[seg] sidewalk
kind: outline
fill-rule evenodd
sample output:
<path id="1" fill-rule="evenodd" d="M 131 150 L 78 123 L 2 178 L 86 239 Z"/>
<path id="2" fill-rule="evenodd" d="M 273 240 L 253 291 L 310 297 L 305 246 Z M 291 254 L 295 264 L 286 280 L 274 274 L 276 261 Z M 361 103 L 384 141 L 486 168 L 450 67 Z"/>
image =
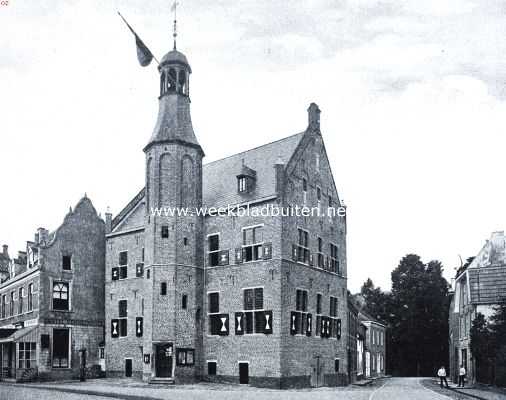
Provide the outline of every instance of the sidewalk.
<path id="1" fill-rule="evenodd" d="M 457 384 L 453 383 L 449 383 L 449 389 L 456 392 L 467 395 L 480 400 L 506 400 L 506 392 L 498 388 L 488 387 L 481 385 L 470 385 L 463 388 L 459 388 Z M 434 378 L 433 384 L 439 386 L 439 380 Z"/>

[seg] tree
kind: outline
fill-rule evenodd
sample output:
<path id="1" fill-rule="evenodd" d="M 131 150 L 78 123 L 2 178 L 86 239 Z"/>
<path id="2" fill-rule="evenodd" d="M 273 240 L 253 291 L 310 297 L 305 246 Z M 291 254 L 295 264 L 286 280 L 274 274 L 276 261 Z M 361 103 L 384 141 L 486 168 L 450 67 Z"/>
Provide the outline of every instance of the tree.
<path id="1" fill-rule="evenodd" d="M 495 307 L 494 312 L 490 319 L 490 327 L 492 339 L 491 342 L 496 352 L 495 361 L 495 384 L 501 386 L 506 386 L 506 298 L 503 298 L 499 305 Z"/>
<path id="2" fill-rule="evenodd" d="M 365 301 L 365 308 L 368 314 L 382 322 L 387 322 L 388 320 L 390 298 L 389 294 L 383 292 L 380 287 L 375 287 L 373 282 L 369 277 L 362 286 L 360 293 Z"/>
<path id="3" fill-rule="evenodd" d="M 477 313 L 472 323 L 470 331 L 470 347 L 472 355 L 476 362 L 476 376 L 478 381 L 484 383 L 493 383 L 494 370 L 493 369 L 495 361 L 495 351 L 494 353 L 495 345 L 493 335 L 488 322 L 483 314 Z"/>

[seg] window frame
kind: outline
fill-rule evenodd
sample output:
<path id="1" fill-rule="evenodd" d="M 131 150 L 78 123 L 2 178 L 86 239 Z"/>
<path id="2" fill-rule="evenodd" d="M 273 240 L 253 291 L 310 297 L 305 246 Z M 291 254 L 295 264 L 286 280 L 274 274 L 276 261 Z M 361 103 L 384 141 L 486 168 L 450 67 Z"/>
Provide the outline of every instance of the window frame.
<path id="1" fill-rule="evenodd" d="M 52 280 L 51 283 L 51 307 L 53 311 L 58 311 L 67 312 L 71 311 L 71 282 L 64 280 Z M 67 299 L 61 299 L 60 297 L 60 300 L 67 300 L 67 308 L 64 309 L 60 308 L 55 308 L 55 304 L 54 300 L 58 299 L 54 297 L 55 295 L 55 285 L 59 285 L 57 284 L 62 284 L 62 285 L 67 287 Z M 64 293 L 64 291 L 60 291 L 59 294 Z"/>
<path id="2" fill-rule="evenodd" d="M 62 255 L 62 262 L 61 267 L 63 271 L 72 271 L 73 269 L 73 259 L 72 254 L 68 254 L 64 253 Z M 66 265 L 65 261 L 68 258 L 70 258 L 69 265 L 67 269 L 65 266 Z"/>
<path id="3" fill-rule="evenodd" d="M 129 251 L 127 250 L 122 250 L 118 252 L 118 280 L 121 280 L 128 279 L 128 271 Z M 126 264 L 122 264 L 121 255 L 122 254 L 126 254 Z"/>
<path id="4" fill-rule="evenodd" d="M 219 315 L 220 313 L 220 291 L 208 291 L 207 294 L 207 310 L 208 330 L 207 334 L 211 336 L 219 336 L 219 334 L 217 333 L 213 333 L 213 329 L 212 316 Z M 211 311 L 211 302 L 210 295 L 212 295 L 213 294 L 217 294 L 218 296 L 218 307 L 216 311 Z"/>
<path id="5" fill-rule="evenodd" d="M 297 262 L 306 265 L 310 265 L 310 237 L 309 230 L 299 227 L 297 227 L 297 242 L 296 247 L 297 245 Z M 301 243 L 301 238 L 303 238 L 302 241 L 304 243 Z M 301 233 L 303 234 L 301 237 Z"/>
<path id="6" fill-rule="evenodd" d="M 261 329 L 257 329 L 258 327 L 258 318 L 262 318 L 259 313 L 263 313 L 265 311 L 264 296 L 264 286 L 256 286 L 254 287 L 248 287 L 242 288 L 242 292 L 243 306 L 242 312 L 244 316 L 244 335 L 264 334 Z M 252 302 L 252 308 L 246 308 L 246 291 L 252 291 L 253 295 Z M 262 296 L 262 307 L 258 309 L 256 304 L 257 298 L 257 290 L 261 290 Z M 251 315 L 251 326 L 248 325 L 249 317 L 246 315 Z"/>
<path id="7" fill-rule="evenodd" d="M 329 263 L 328 267 L 329 271 L 337 274 L 340 275 L 340 271 L 339 254 L 338 246 L 334 243 L 333 242 L 329 242 Z"/>
<path id="8" fill-rule="evenodd" d="M 120 298 L 122 299 L 118 299 L 118 338 L 127 337 L 128 337 L 128 299 L 124 298 Z M 121 312 L 122 308 L 122 307 L 119 305 L 123 302 L 125 302 L 125 312 L 123 316 Z"/>
<path id="9" fill-rule="evenodd" d="M 53 341 L 52 339 L 51 356 L 51 368 L 54 369 L 71 369 L 71 358 L 72 360 L 71 347 L 72 340 L 71 333 L 71 328 L 59 328 L 54 327 L 52 331 L 52 335 Z M 61 331 L 67 331 L 68 336 L 67 357 L 67 365 L 62 367 L 61 362 L 61 357 L 60 359 L 59 366 L 55 366 L 55 358 L 54 356 L 55 352 L 54 350 L 55 344 L 58 341 L 54 340 L 55 332 L 56 330 Z"/>
<path id="10" fill-rule="evenodd" d="M 221 236 L 220 232 L 216 232 L 214 233 L 209 234 L 206 236 L 207 240 L 207 265 L 210 267 L 215 267 L 220 265 L 219 260 L 220 262 L 220 252 Z M 217 236 L 218 242 L 218 246 L 217 250 L 210 250 L 210 238 L 214 236 Z M 216 255 L 216 264 L 212 263 L 211 262 L 211 257 L 214 257 L 215 253 Z"/>
<path id="11" fill-rule="evenodd" d="M 262 250 L 265 242 L 264 237 L 264 223 L 243 227 L 241 229 L 241 249 L 242 263 L 255 262 L 263 259 L 263 254 Z M 247 230 L 253 230 L 253 242 L 249 244 L 245 244 L 247 241 Z M 257 241 L 256 232 L 257 229 L 261 229 L 261 241 Z M 251 249 L 251 259 L 247 261 L 247 254 L 250 247 Z"/>
<path id="12" fill-rule="evenodd" d="M 27 298 L 28 296 L 27 303 L 27 312 L 33 311 L 33 282 L 31 282 L 28 284 L 27 293 Z"/>

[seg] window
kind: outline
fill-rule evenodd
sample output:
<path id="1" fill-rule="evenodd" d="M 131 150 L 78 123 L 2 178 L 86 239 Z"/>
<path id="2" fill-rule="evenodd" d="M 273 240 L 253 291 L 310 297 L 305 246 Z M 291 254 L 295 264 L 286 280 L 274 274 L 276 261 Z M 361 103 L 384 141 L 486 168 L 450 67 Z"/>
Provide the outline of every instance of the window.
<path id="1" fill-rule="evenodd" d="M 33 309 L 33 283 L 30 283 L 28 286 L 28 300 L 27 309 L 28 311 L 32 311 Z"/>
<path id="2" fill-rule="evenodd" d="M 19 288 L 18 295 L 19 300 L 18 301 L 18 314 L 22 314 L 23 312 L 23 299 L 25 294 L 24 292 L 24 288 Z"/>
<path id="3" fill-rule="evenodd" d="M 305 205 L 307 202 L 307 181 L 304 177 L 302 181 L 303 197 L 303 204 Z"/>
<path id="4" fill-rule="evenodd" d="M 146 249 L 142 248 L 141 255 L 141 260 L 143 264 L 145 260 L 145 250 Z"/>
<path id="5" fill-rule="evenodd" d="M 60 310 L 64 311 L 69 310 L 69 284 L 66 282 L 53 282 L 53 310 Z"/>
<path id="6" fill-rule="evenodd" d="M 209 266 L 218 266 L 219 264 L 220 259 L 219 254 L 220 253 L 219 248 L 219 234 L 214 234 L 209 236 L 208 237 L 208 258 Z"/>
<path id="7" fill-rule="evenodd" d="M 297 289 L 296 292 L 296 311 L 292 313 L 292 325 L 291 330 L 292 334 L 306 334 L 311 331 L 310 323 L 311 319 L 308 317 L 307 306 L 307 302 L 308 294 L 307 290 Z"/>
<path id="8" fill-rule="evenodd" d="M 316 154 L 316 169 L 319 170 L 320 166 L 320 158 L 319 154 Z"/>
<path id="9" fill-rule="evenodd" d="M 188 245 L 188 241 L 187 237 L 184 237 L 183 240 L 183 245 L 186 246 Z"/>
<path id="10" fill-rule="evenodd" d="M 244 176 L 242 176 L 238 178 L 238 191 L 241 192 L 247 192 L 247 178 Z"/>
<path id="11" fill-rule="evenodd" d="M 330 299 L 330 316 L 333 317 L 337 317 L 337 315 L 338 299 L 336 298 L 331 296 Z"/>
<path id="12" fill-rule="evenodd" d="M 128 307 L 127 300 L 119 300 L 118 305 L 118 314 L 119 318 L 118 322 L 119 326 L 119 337 L 123 337 L 127 336 L 127 325 Z"/>
<path id="13" fill-rule="evenodd" d="M 309 264 L 310 253 L 308 248 L 309 244 L 309 238 L 308 240 L 309 235 L 307 231 L 304 230 L 299 228 L 298 231 L 298 256 L 297 261 L 302 263 Z"/>
<path id="14" fill-rule="evenodd" d="M 2 306 L 1 311 L 1 317 L 4 318 L 6 317 L 6 295 L 2 295 L 2 299 L 1 306 Z"/>
<path id="15" fill-rule="evenodd" d="M 219 292 L 208 293 L 208 305 L 209 327 L 209 333 L 212 335 L 220 335 L 221 323 L 219 316 Z"/>
<path id="16" fill-rule="evenodd" d="M 260 259 L 262 256 L 261 252 L 262 248 L 263 240 L 263 226 L 255 226 L 257 227 L 243 228 L 243 237 L 242 254 L 243 262 L 254 261 Z"/>
<path id="17" fill-rule="evenodd" d="M 335 359 L 335 372 L 338 373 L 339 371 L 339 367 L 340 361 L 339 359 Z"/>
<path id="18" fill-rule="evenodd" d="M 217 362 L 215 361 L 208 361 L 207 364 L 208 371 L 208 375 L 216 375 L 217 373 Z"/>
<path id="19" fill-rule="evenodd" d="M 332 244 L 330 244 L 330 255 L 329 270 L 332 272 L 336 273 L 340 273 L 340 268 L 338 258 L 338 250 L 336 245 Z"/>
<path id="20" fill-rule="evenodd" d="M 317 187 L 317 197 L 318 205 L 320 205 L 321 199 L 321 188 L 319 187 Z"/>
<path id="21" fill-rule="evenodd" d="M 244 289 L 243 295 L 244 305 L 244 319 L 245 325 L 244 330 L 244 334 L 263 333 L 264 320 L 263 305 L 263 288 L 252 288 L 248 289 Z"/>
<path id="22" fill-rule="evenodd" d="M 163 225 L 161 228 L 161 237 L 164 238 L 169 238 L 169 227 L 167 225 Z"/>
<path id="23" fill-rule="evenodd" d="M 180 349 L 176 349 L 176 357 L 177 365 L 181 366 L 190 365 L 194 365 L 194 349 L 186 349 L 182 348 Z"/>
<path id="24" fill-rule="evenodd" d="M 323 242 L 322 238 L 319 237 L 318 240 L 318 249 L 317 262 L 317 266 L 320 268 L 324 268 L 325 264 L 325 257 L 323 253 Z"/>
<path id="25" fill-rule="evenodd" d="M 184 294 L 182 296 L 182 309 L 187 309 L 187 296 L 188 295 Z"/>
<path id="26" fill-rule="evenodd" d="M 161 282 L 160 287 L 160 295 L 164 295 L 163 296 L 167 295 L 167 283 L 165 282 Z"/>
<path id="27" fill-rule="evenodd" d="M 65 270 L 71 270 L 72 263 L 72 259 L 71 255 L 63 255 L 62 258 L 62 269 Z"/>
<path id="28" fill-rule="evenodd" d="M 338 298 L 330 296 L 330 301 L 329 312 L 330 316 L 328 319 L 328 337 L 334 337 L 339 339 L 341 335 L 341 321 L 337 318 L 338 314 Z"/>
<path id="29" fill-rule="evenodd" d="M 127 278 L 128 270 L 128 253 L 127 251 L 123 251 L 119 253 L 119 279 L 125 279 Z"/>
<path id="30" fill-rule="evenodd" d="M 19 369 L 28 369 L 36 367 L 36 342 L 19 342 L 18 346 L 19 346 L 18 358 L 19 362 Z"/>
<path id="31" fill-rule="evenodd" d="M 9 316 L 13 316 L 14 314 L 14 309 L 15 293 L 16 292 L 12 291 L 10 297 L 9 315 Z"/>
<path id="32" fill-rule="evenodd" d="M 321 324 L 322 304 L 322 294 L 318 293 L 317 295 L 316 316 L 316 335 L 319 336 L 321 332 Z"/>
<path id="33" fill-rule="evenodd" d="M 53 329 L 53 353 L 52 368 L 70 368 L 69 355 L 69 329 Z"/>

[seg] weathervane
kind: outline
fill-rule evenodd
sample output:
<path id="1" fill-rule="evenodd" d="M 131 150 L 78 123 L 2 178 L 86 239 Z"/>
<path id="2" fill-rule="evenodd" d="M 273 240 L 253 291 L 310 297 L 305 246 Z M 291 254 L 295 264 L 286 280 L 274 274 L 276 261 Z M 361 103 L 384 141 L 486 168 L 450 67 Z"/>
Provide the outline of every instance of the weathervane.
<path id="1" fill-rule="evenodd" d="M 178 4 L 177 0 L 175 0 L 172 5 L 171 7 L 171 11 L 174 12 L 173 31 L 174 50 L 176 50 L 176 46 L 177 30 L 177 8 Z"/>

